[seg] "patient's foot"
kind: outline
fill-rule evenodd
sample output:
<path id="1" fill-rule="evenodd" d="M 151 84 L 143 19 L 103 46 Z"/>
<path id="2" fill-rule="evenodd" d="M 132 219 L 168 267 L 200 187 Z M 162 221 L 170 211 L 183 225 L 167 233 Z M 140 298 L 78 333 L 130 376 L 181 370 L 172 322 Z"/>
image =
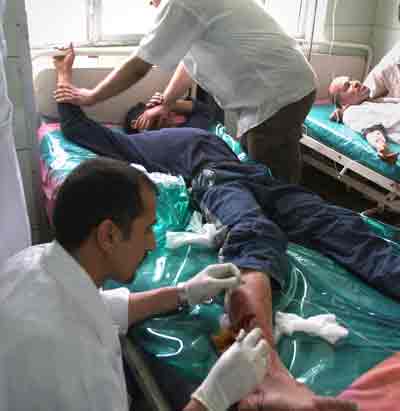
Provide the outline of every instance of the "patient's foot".
<path id="1" fill-rule="evenodd" d="M 241 411 L 252 411 L 256 410 L 273 411 L 353 411 L 357 410 L 356 404 L 331 397 L 325 397 L 317 396 L 304 385 L 299 383 L 285 372 L 269 372 L 263 383 L 251 394 L 240 402 L 238 408 Z"/>

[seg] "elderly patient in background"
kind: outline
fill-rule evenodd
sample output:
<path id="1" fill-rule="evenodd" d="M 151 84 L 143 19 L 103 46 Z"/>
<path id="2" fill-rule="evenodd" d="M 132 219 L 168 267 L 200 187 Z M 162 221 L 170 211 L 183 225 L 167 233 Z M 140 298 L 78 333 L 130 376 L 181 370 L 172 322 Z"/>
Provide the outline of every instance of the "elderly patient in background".
<path id="1" fill-rule="evenodd" d="M 390 151 L 388 144 L 389 140 L 400 143 L 400 41 L 393 48 L 369 74 L 363 83 L 348 76 L 336 77 L 329 86 L 329 93 L 336 107 L 331 116 L 331 120 L 341 122 L 358 132 L 362 133 L 370 144 L 376 149 L 380 158 L 393 165 L 396 161 L 399 154 Z"/>

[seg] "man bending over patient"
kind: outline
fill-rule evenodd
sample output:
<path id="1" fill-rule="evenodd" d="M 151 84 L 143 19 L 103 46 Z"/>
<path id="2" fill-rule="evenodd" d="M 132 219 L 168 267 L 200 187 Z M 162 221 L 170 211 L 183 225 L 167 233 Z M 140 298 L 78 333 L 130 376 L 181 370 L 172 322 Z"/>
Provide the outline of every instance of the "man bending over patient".
<path id="1" fill-rule="evenodd" d="M 222 262 L 231 262 L 240 268 L 244 283 L 232 293 L 229 310 L 233 330 L 237 332 L 241 327 L 249 331 L 258 325 L 269 344 L 274 347 L 272 328 L 271 284 L 283 288 L 288 279 L 286 251 L 288 241 L 293 241 L 315 249 L 334 259 L 384 292 L 396 294 L 400 298 L 400 285 L 394 288 L 392 278 L 400 278 L 400 258 L 394 255 L 390 245 L 370 232 L 358 215 L 348 210 L 329 205 L 316 195 L 296 185 L 285 184 L 271 177 L 264 165 L 242 163 L 224 142 L 213 134 L 195 128 L 170 128 L 142 132 L 131 135 L 115 132 L 88 118 L 78 106 L 62 103 L 63 96 L 71 83 L 73 52 L 71 49 L 65 58 L 56 58 L 55 63 L 58 74 L 58 84 L 63 84 L 62 90 L 55 93 L 59 108 L 62 131 L 67 138 L 98 153 L 141 164 L 150 172 L 156 171 L 182 175 L 192 190 L 192 198 L 207 220 L 227 227 L 227 236 L 223 239 L 219 252 Z M 356 409 L 355 405 L 335 398 L 317 396 L 293 378 L 281 362 L 277 352 L 272 350 L 270 368 L 264 380 L 251 395 L 245 397 L 238 405 L 241 410 L 263 409 L 267 411 L 348 411 Z"/>
<path id="2" fill-rule="evenodd" d="M 332 114 L 331 119 L 345 124 L 356 131 L 363 134 L 371 146 L 376 149 L 380 158 L 392 165 L 396 162 L 399 153 L 392 153 L 388 146 L 388 139 L 400 144 L 400 41 L 392 49 L 369 74 L 363 83 L 348 76 L 336 77 L 329 86 L 329 93 L 333 102 L 336 106 L 336 111 Z"/>

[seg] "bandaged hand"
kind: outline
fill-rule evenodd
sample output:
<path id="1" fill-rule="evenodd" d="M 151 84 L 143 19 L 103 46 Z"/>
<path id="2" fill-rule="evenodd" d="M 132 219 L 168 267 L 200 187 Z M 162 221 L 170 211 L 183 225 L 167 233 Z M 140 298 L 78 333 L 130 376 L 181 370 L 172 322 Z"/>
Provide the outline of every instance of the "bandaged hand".
<path id="1" fill-rule="evenodd" d="M 255 389 L 257 385 L 261 383 L 266 374 L 269 362 L 269 355 L 270 349 L 259 328 L 254 328 L 247 336 L 242 329 L 234 344 L 221 356 L 199 388 L 191 396 L 198 401 L 210 411 L 224 411 L 247 395 Z"/>
<path id="2" fill-rule="evenodd" d="M 184 291 L 187 302 L 192 305 L 198 304 L 217 295 L 224 290 L 229 290 L 235 288 L 240 285 L 241 275 L 239 268 L 231 263 L 227 263 L 223 264 L 208 265 L 206 268 L 189 280 L 179 285 Z"/>

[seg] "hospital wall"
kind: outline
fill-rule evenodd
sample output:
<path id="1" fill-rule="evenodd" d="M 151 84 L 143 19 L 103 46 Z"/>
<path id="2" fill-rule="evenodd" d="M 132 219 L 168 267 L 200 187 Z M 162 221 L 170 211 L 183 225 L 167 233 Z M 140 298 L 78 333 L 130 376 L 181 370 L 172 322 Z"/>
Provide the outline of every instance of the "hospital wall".
<path id="1" fill-rule="evenodd" d="M 36 124 L 35 115 L 35 107 L 32 88 L 32 82 L 27 23 L 24 0 L 8 0 L 5 21 L 5 29 L 8 46 L 8 54 L 6 67 L 9 86 L 9 93 L 15 109 L 14 118 L 14 132 L 17 151 L 23 177 L 34 241 L 38 242 L 40 232 L 45 232 L 44 214 L 38 200 L 38 191 L 39 168 L 36 154 L 35 135 Z M 324 21 L 316 24 L 323 24 L 323 32 L 325 39 L 331 39 L 333 31 L 337 41 L 350 41 L 370 44 L 374 49 L 375 59 L 379 59 L 400 37 L 400 24 L 398 20 L 398 9 L 400 0 L 337 0 L 336 5 L 336 14 L 333 20 L 332 15 L 335 4 L 335 0 L 326 0 L 328 4 L 327 16 Z M 228 120 L 231 125 L 230 131 L 234 134 L 233 119 L 228 115 Z M 334 20 L 334 31 L 331 29 Z M 38 0 L 38 8 L 41 0 Z"/>
<path id="2" fill-rule="evenodd" d="M 378 0 L 377 3 L 376 18 L 371 40 L 371 44 L 374 50 L 374 62 L 377 63 L 382 56 L 397 42 L 400 40 L 400 0 Z"/>
<path id="3" fill-rule="evenodd" d="M 29 50 L 27 21 L 25 11 L 24 0 L 8 0 L 4 21 L 5 34 L 7 42 L 8 55 L 6 61 L 6 72 L 9 96 L 14 106 L 14 137 L 23 180 L 32 232 L 32 242 L 38 242 L 40 238 L 41 226 L 43 227 L 44 215 L 39 211 L 37 195 L 38 179 L 38 163 L 36 159 L 36 146 L 34 140 L 36 127 L 35 116 L 35 107 L 33 93 L 30 55 Z"/>

